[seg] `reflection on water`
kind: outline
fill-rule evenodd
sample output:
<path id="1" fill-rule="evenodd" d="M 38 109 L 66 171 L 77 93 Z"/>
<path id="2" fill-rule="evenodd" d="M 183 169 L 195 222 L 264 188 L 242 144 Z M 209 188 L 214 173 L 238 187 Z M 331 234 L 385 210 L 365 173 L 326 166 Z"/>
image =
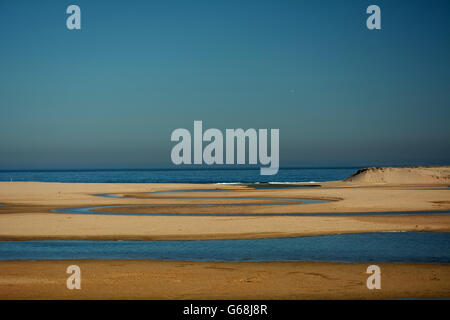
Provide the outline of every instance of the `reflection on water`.
<path id="1" fill-rule="evenodd" d="M 0 242 L 0 260 L 36 260 L 69 259 L 137 259 L 203 261 L 326 261 L 355 263 L 360 262 L 389 262 L 410 263 L 414 262 L 435 263 L 450 263 L 450 233 L 414 232 L 388 232 L 384 233 L 366 233 L 266 239 L 221 240 L 175 241 L 23 241 Z"/>

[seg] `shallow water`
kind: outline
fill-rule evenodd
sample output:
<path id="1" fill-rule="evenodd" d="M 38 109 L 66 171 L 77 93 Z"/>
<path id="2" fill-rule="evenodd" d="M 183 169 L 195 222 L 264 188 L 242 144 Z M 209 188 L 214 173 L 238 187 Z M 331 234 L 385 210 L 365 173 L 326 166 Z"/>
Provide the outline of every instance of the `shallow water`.
<path id="1" fill-rule="evenodd" d="M 369 212 L 325 213 L 284 213 L 280 212 L 274 213 L 201 213 L 173 213 L 169 212 L 163 213 L 159 212 L 155 213 L 150 212 L 146 213 L 114 212 L 114 208 L 129 207 L 171 207 L 175 206 L 180 207 L 209 207 L 220 206 L 224 207 L 229 206 L 254 206 L 275 205 L 279 206 L 288 205 L 298 205 L 317 204 L 329 202 L 328 200 L 301 199 L 297 198 L 239 197 L 191 197 L 173 196 L 169 197 L 151 196 L 157 194 L 208 192 L 220 193 L 221 192 L 244 191 L 241 189 L 186 189 L 184 190 L 172 190 L 138 193 L 134 193 L 132 197 L 124 194 L 95 194 L 95 196 L 111 198 L 134 199 L 225 199 L 252 200 L 267 201 L 267 203 L 237 203 L 227 204 L 229 203 L 216 204 L 212 203 L 208 204 L 179 204 L 175 205 L 171 204 L 137 204 L 119 205 L 97 206 L 56 209 L 51 211 L 57 213 L 80 214 L 115 215 L 157 216 L 320 216 L 397 216 L 412 215 L 435 214 L 450 214 L 450 210 L 432 211 Z M 296 188 L 292 186 L 280 186 L 276 189 Z M 292 202 L 291 203 L 273 204 L 274 201 Z M 104 209 L 109 208 L 108 212 L 93 210 Z M 299 187 L 304 188 L 305 186 Z"/>
<path id="2" fill-rule="evenodd" d="M 322 261 L 356 263 L 361 262 L 438 263 L 450 263 L 450 233 L 414 232 L 387 232 L 385 233 L 369 233 L 347 234 L 301 237 L 265 239 L 223 240 L 174 241 L 22 241 L 0 242 L 0 260 L 38 260 L 71 259 L 138 259 L 161 260 L 210 261 Z"/>
<path id="3" fill-rule="evenodd" d="M 137 205 L 130 204 L 126 205 L 120 205 L 98 206 L 57 209 L 52 210 L 52 212 L 70 214 L 84 214 L 107 215 L 141 216 L 214 216 L 243 217 L 250 216 L 248 217 L 289 216 L 318 217 L 331 217 L 336 216 L 340 217 L 345 216 L 397 216 L 420 215 L 446 215 L 450 214 L 450 210 L 434 211 L 415 211 L 383 212 L 355 212 L 333 213 L 247 213 L 171 213 L 150 213 L 138 213 L 114 212 L 114 208 L 127 207 L 149 207 L 156 206 L 161 207 L 174 205 L 147 205 L 149 204 Z M 314 203 L 321 203 L 321 200 L 309 200 L 305 199 L 303 204 Z M 220 204 L 223 206 L 239 206 L 243 204 Z M 93 210 L 103 209 L 108 207 L 111 211 L 106 212 Z M 209 206 L 207 205 L 188 205 L 192 207 L 195 206 Z M 253 204 L 244 204 L 242 205 L 249 206 Z M 256 205 L 265 205 L 263 204 L 255 204 Z M 180 207 L 184 205 L 176 205 Z"/>

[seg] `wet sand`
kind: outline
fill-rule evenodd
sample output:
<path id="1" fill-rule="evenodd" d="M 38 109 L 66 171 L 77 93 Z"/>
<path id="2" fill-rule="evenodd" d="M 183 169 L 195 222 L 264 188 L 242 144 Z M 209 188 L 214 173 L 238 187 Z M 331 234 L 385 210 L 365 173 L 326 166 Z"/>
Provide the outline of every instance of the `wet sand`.
<path id="1" fill-rule="evenodd" d="M 352 264 L 309 262 L 263 262 L 229 263 L 107 260 L 105 261 L 85 260 L 83 261 L 16 261 L 0 262 L 0 299 L 389 299 L 412 298 L 437 298 L 450 297 L 450 269 L 448 265 L 414 264 L 394 264 L 380 263 L 381 273 L 381 290 L 369 290 L 366 285 L 367 277 L 366 270 L 369 264 Z M 66 285 L 66 268 L 73 263 L 81 268 L 81 290 L 67 290 Z"/>
<path id="2" fill-rule="evenodd" d="M 255 190 L 232 186 L 173 184 L 76 184 L 68 183 L 0 182 L 0 200 L 4 205 L 0 207 L 0 240 L 74 239 L 107 240 L 231 239 L 244 238 L 278 237 L 342 233 L 392 231 L 450 231 L 450 215 L 424 215 L 393 217 L 315 217 L 271 216 L 254 217 L 224 216 L 131 216 L 91 215 L 52 213 L 52 209 L 89 206 L 116 205 L 158 205 L 163 204 L 173 206 L 156 209 L 144 207 L 115 208 L 114 211 L 145 212 L 170 211 L 186 213 L 218 213 L 222 212 L 241 213 L 289 213 L 354 212 L 426 210 L 450 210 L 450 189 L 442 189 L 442 185 L 359 185 L 343 182 L 322 183 L 321 187 L 296 189 Z M 326 203 L 298 205 L 275 201 L 271 205 L 239 206 L 226 207 L 222 206 L 200 208 L 188 205 L 202 203 L 267 203 L 267 201 L 230 199 L 226 197 L 261 197 L 330 200 Z M 98 197 L 92 194 L 115 193 L 133 195 L 137 193 L 164 190 L 195 189 L 233 189 L 225 192 L 196 192 L 152 194 L 143 199 Z M 198 197 L 219 197 L 224 199 L 194 199 Z"/>

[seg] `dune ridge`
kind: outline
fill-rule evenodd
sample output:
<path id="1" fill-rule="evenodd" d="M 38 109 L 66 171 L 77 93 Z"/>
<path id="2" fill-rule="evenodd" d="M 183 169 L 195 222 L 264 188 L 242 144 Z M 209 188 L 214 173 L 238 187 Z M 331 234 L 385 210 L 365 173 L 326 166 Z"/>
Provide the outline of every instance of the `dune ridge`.
<path id="1" fill-rule="evenodd" d="M 358 170 L 357 172 L 344 180 L 345 182 L 362 183 L 366 184 L 375 183 L 404 184 L 450 184 L 450 166 L 436 166 L 434 167 L 371 167 Z"/>

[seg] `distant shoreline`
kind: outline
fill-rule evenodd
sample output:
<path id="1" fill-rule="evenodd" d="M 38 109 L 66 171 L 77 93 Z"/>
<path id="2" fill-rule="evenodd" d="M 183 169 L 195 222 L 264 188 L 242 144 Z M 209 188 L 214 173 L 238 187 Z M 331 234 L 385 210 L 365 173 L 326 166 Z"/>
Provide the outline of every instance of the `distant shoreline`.
<path id="1" fill-rule="evenodd" d="M 193 168 L 167 169 L 124 169 L 52 170 L 21 170 L 15 171 L 7 170 L 0 171 L 0 181 L 9 182 L 49 182 L 72 183 L 140 183 L 144 184 L 151 183 L 168 183 L 181 184 L 185 183 L 226 185 L 230 184 L 241 185 L 264 186 L 268 184 L 277 185 L 309 184 L 310 185 L 333 181 L 359 182 L 364 183 L 380 182 L 410 184 L 414 183 L 425 184 L 441 184 L 450 183 L 450 166 L 402 166 L 404 167 L 319 167 L 281 168 L 277 176 L 261 176 L 257 168 L 207 168 L 197 169 Z M 440 171 L 446 171 L 444 180 L 429 179 L 433 174 Z"/>

